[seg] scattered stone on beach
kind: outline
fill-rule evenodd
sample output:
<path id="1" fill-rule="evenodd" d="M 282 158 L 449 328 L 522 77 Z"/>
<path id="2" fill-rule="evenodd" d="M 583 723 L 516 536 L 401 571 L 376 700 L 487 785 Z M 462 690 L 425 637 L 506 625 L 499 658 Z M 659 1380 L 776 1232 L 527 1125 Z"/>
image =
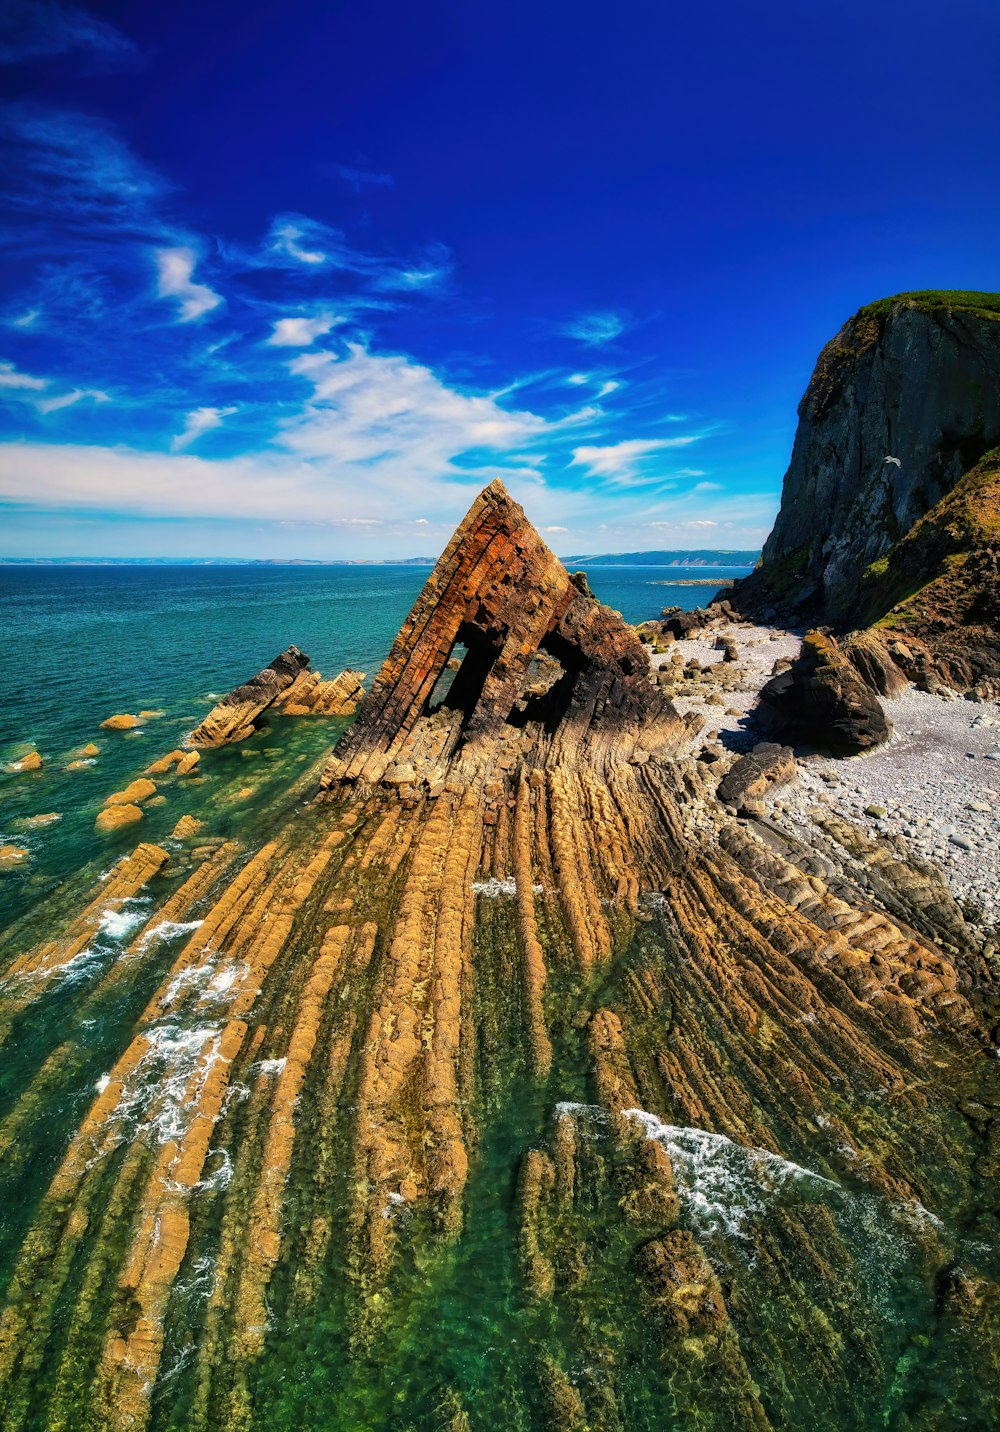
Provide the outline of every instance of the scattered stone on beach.
<path id="1" fill-rule="evenodd" d="M 97 829 L 103 832 L 110 832 L 141 820 L 143 815 L 142 811 L 137 804 L 130 803 L 114 804 L 103 809 L 98 813 L 95 823 Z"/>
<path id="2" fill-rule="evenodd" d="M 888 739 L 892 729 L 874 692 L 863 681 L 833 638 L 813 630 L 804 637 L 801 651 L 790 669 L 773 678 L 761 691 L 756 719 L 766 734 L 797 744 L 812 744 L 839 754 L 852 754 L 875 747 Z"/>
<path id="3" fill-rule="evenodd" d="M 24 756 L 8 764 L 4 769 L 11 774 L 17 774 L 33 772 L 43 769 L 44 761 L 40 754 L 36 751 L 30 751 Z"/>
<path id="4" fill-rule="evenodd" d="M 139 716 L 127 713 L 113 715 L 100 723 L 101 728 L 113 731 L 129 731 L 141 725 L 142 721 Z"/>
<path id="5" fill-rule="evenodd" d="M 104 808 L 140 803 L 146 801 L 156 793 L 156 786 L 154 782 L 146 778 L 138 778 L 132 782 L 123 790 L 107 797 L 104 803 Z"/>

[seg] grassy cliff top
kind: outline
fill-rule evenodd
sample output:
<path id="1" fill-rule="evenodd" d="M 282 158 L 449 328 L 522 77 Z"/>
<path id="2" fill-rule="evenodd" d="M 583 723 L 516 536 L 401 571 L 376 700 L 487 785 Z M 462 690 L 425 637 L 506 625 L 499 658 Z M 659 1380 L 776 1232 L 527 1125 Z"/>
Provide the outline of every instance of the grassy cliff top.
<path id="1" fill-rule="evenodd" d="M 929 312 L 942 309 L 968 311 L 982 317 L 996 320 L 1000 318 L 1000 293 L 973 291 L 944 291 L 927 290 L 902 293 L 876 301 L 861 308 L 857 317 L 888 314 L 895 305 L 902 304 Z"/>

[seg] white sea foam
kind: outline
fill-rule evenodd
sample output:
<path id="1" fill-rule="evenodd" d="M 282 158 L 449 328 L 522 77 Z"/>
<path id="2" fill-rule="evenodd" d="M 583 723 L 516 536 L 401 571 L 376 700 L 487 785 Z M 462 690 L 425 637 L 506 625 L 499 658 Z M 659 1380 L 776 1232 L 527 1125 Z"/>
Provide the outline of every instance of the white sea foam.
<path id="1" fill-rule="evenodd" d="M 194 932 L 204 923 L 201 919 L 187 922 L 163 921 L 152 928 L 143 936 L 142 943 L 143 947 L 155 940 L 170 940 Z"/>
<path id="2" fill-rule="evenodd" d="M 747 1219 L 765 1211 L 769 1201 L 840 1190 L 840 1184 L 766 1150 L 740 1145 L 724 1135 L 690 1126 L 669 1125 L 643 1109 L 624 1110 L 624 1116 L 639 1122 L 647 1137 L 661 1143 L 671 1157 L 678 1192 L 687 1217 L 700 1228 L 740 1237 Z"/>
<path id="3" fill-rule="evenodd" d="M 146 921 L 147 915 L 143 909 L 130 908 L 126 905 L 119 909 L 109 909 L 104 912 L 99 923 L 99 932 L 114 941 L 119 942 L 127 937 L 130 932 Z M 149 903 L 143 898 L 142 904 Z"/>
<path id="4" fill-rule="evenodd" d="M 273 1058 L 275 1059 L 262 1060 L 257 1062 L 254 1067 L 260 1074 L 279 1076 L 283 1071 L 287 1062 L 285 1058 Z"/>
<path id="5" fill-rule="evenodd" d="M 488 898 L 510 897 L 516 895 L 517 891 L 516 881 L 512 878 L 505 878 L 491 877 L 484 881 L 473 882 L 472 890 L 475 894 Z M 543 887 L 539 884 L 534 884 L 531 888 L 533 893 L 538 894 L 543 893 Z"/>
<path id="6" fill-rule="evenodd" d="M 145 1032 L 148 1048 L 131 1073 L 126 1090 L 115 1112 L 116 1116 L 161 1144 L 184 1137 L 211 1069 L 221 1060 L 221 1024 L 212 1024 L 186 1028 L 175 1025 L 160 1025 Z"/>

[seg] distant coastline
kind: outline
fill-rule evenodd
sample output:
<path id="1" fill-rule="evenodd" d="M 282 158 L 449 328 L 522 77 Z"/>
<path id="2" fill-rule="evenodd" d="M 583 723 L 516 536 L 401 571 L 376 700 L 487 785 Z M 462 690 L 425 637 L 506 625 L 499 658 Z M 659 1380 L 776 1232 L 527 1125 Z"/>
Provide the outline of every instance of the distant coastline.
<path id="1" fill-rule="evenodd" d="M 146 557 L 129 558 L 113 557 L 0 557 L 0 566 L 35 567 L 350 567 L 368 566 L 389 567 L 433 567 L 436 559 L 418 556 L 407 558 L 383 559 L 293 559 Z M 689 551 L 656 551 L 568 556 L 560 559 L 566 566 L 581 564 L 604 567 L 650 566 L 655 567 L 690 567 L 715 566 L 728 568 L 753 569 L 759 558 L 759 552 L 698 549 Z"/>

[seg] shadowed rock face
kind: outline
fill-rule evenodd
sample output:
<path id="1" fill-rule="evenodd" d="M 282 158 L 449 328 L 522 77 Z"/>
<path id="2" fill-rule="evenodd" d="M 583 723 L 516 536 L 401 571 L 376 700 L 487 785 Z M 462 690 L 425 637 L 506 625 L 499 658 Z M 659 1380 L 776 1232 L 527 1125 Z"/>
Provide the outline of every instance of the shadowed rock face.
<path id="1" fill-rule="evenodd" d="M 987 1024 L 996 1017 L 992 968 L 939 875 L 824 812 L 799 841 L 754 818 L 735 819 L 716 798 L 717 775 L 687 749 L 684 725 L 651 685 L 630 630 L 578 589 L 498 485 L 486 490 L 449 546 L 324 778 L 323 798 L 295 811 L 256 849 L 229 842 L 173 885 L 167 851 L 142 845 L 52 938 L 22 953 L 0 987 L 0 1049 L 30 1020 L 37 1030 L 116 899 L 142 897 L 142 920 L 119 956 L 71 985 L 88 1042 L 103 1032 L 102 1064 L 95 1069 L 55 1022 L 37 1074 L 0 1106 L 1 1206 L 25 1211 L 0 1323 L 0 1419 L 6 1432 L 46 1428 L 269 1432 L 276 1428 L 608 1429 L 885 1428 L 886 1408 L 907 1407 L 906 1432 L 927 1432 L 1000 1411 L 996 1242 L 1000 1097 Z M 38 1163 L 39 1132 L 51 1107 L 68 1125 L 56 1156 Z M 441 677 L 458 641 L 468 650 L 450 692 Z"/>
<path id="2" fill-rule="evenodd" d="M 839 754 L 853 754 L 873 748 L 888 739 L 893 729 L 874 693 L 832 637 L 811 631 L 804 639 L 801 652 L 788 670 L 778 674 L 762 688 L 756 713 L 759 724 L 767 734 L 797 744 L 808 744 Z"/>

